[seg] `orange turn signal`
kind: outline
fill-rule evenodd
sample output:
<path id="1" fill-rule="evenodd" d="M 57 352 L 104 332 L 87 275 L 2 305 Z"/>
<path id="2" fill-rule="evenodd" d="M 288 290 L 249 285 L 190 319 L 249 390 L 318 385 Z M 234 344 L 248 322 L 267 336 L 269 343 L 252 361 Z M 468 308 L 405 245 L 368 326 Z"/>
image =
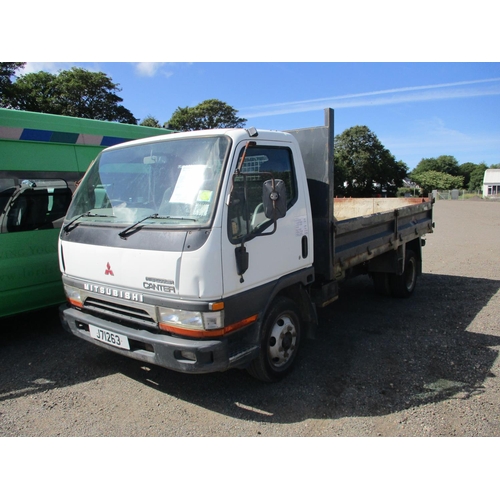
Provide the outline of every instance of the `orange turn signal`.
<path id="1" fill-rule="evenodd" d="M 196 338 L 208 338 L 219 337 L 235 331 L 248 325 L 256 321 L 258 317 L 257 314 L 233 324 L 227 326 L 223 328 L 210 330 L 192 329 L 188 329 L 170 325 L 165 323 L 159 323 L 159 327 L 161 330 L 176 334 Z"/>

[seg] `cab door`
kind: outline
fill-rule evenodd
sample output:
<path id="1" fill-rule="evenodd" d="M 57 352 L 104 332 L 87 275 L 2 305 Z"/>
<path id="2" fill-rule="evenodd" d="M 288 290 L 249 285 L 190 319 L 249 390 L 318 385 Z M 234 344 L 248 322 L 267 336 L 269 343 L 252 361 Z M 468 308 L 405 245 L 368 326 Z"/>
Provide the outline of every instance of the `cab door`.
<path id="1" fill-rule="evenodd" d="M 226 222 L 226 234 L 222 233 L 224 296 L 228 296 L 237 294 L 247 290 L 256 290 L 267 285 L 271 285 L 280 278 L 312 264 L 312 250 L 309 239 L 308 215 L 307 211 L 308 201 L 307 193 L 301 192 L 292 150 L 286 145 L 279 146 L 270 141 L 260 141 L 245 151 L 245 158 L 240 174 L 235 176 L 230 184 L 226 198 L 229 202 Z M 282 181 L 286 191 L 286 214 L 274 224 L 268 211 L 267 216 L 263 198 L 264 182 L 274 179 L 275 182 Z M 245 150 L 245 143 L 241 143 L 232 170 L 238 165 Z M 238 265 L 238 253 L 243 254 L 243 261 L 248 260 L 248 267 L 242 272 Z"/>

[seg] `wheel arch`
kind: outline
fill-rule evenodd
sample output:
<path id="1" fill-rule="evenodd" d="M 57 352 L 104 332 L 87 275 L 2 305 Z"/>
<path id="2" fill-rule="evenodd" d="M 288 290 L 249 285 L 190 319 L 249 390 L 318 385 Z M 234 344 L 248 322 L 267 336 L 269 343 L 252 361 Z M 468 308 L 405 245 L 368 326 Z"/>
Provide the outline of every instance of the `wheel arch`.
<path id="1" fill-rule="evenodd" d="M 404 265 L 406 258 L 406 251 L 411 250 L 415 253 L 418 263 L 417 272 L 420 276 L 422 267 L 422 241 L 420 237 L 418 237 L 399 246 L 397 249 L 386 252 L 368 261 L 367 266 L 368 273 L 389 273 L 402 274 L 404 271 Z"/>
<path id="2" fill-rule="evenodd" d="M 412 250 L 414 252 L 417 259 L 417 276 L 420 276 L 422 273 L 422 240 L 420 237 L 406 243 L 405 248 L 405 253 L 407 249 L 408 250 Z M 404 263 L 406 255 L 404 255 L 403 261 Z"/>
<path id="3" fill-rule="evenodd" d="M 286 297 L 293 301 L 297 306 L 304 333 L 304 338 L 309 339 L 314 339 L 318 322 L 316 307 L 311 299 L 309 292 L 309 283 L 314 282 L 314 274 L 311 268 L 297 275 L 296 273 L 279 279 L 273 288 L 259 317 L 259 333 L 261 330 L 262 323 L 274 301 L 280 296 Z"/>

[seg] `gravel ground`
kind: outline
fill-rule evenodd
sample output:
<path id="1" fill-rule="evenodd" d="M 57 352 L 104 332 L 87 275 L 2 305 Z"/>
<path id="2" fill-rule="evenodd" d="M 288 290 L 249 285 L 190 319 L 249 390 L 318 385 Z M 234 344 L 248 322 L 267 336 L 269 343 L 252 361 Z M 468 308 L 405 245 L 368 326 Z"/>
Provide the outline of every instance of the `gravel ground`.
<path id="1" fill-rule="evenodd" d="M 176 373 L 121 357 L 63 332 L 55 309 L 0 321 L 0 437 L 65 436 L 145 436 L 284 437 L 467 436 L 500 437 L 499 329 L 500 307 L 500 203 L 480 201 L 437 201 L 435 205 L 435 233 L 428 235 L 424 253 L 424 270 L 412 299 L 396 300 L 376 295 L 368 277 L 360 277 L 344 284 L 339 301 L 320 313 L 320 326 L 316 340 L 304 344 L 294 371 L 286 380 L 266 386 L 240 371 L 197 376 Z"/>

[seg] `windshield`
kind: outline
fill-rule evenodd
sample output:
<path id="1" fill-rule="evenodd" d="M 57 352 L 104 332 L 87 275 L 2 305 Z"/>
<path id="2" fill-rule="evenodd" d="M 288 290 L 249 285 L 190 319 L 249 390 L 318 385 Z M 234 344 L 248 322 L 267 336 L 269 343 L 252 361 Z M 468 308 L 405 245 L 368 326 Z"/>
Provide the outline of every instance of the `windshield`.
<path id="1" fill-rule="evenodd" d="M 89 223 L 135 224 L 143 219 L 143 225 L 173 224 L 206 225 L 211 219 L 230 139 L 224 136 L 211 136 L 169 140 L 131 146 L 113 150 L 103 151 L 92 166 L 75 193 L 73 201 L 68 211 L 66 219 L 70 220 L 83 214 L 82 221 Z"/>

